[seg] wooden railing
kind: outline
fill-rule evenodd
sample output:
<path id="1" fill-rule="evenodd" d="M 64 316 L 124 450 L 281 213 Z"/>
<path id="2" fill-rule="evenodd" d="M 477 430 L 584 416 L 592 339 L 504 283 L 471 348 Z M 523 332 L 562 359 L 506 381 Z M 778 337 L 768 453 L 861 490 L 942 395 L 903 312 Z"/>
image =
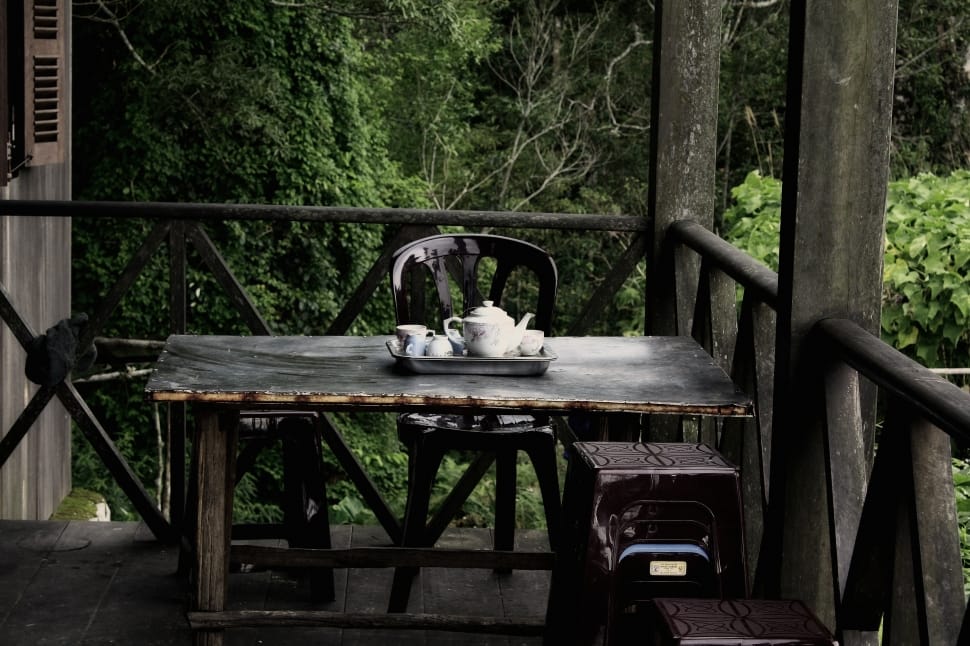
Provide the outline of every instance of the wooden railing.
<path id="1" fill-rule="evenodd" d="M 890 643 L 952 644 L 969 640 L 950 465 L 950 440 L 970 441 L 970 396 L 912 361 L 849 321 L 823 318 L 814 329 L 813 349 L 823 357 L 817 386 L 823 394 L 829 473 L 827 490 L 829 517 L 817 519 L 830 527 L 831 585 L 837 631 L 844 644 L 873 643 L 880 624 Z M 634 234 L 565 333 L 582 334 L 645 254 L 648 222 L 638 217 L 620 216 L 217 205 L 24 202 L 0 201 L 0 215 L 150 219 L 157 223 L 114 286 L 106 294 L 85 333 L 87 340 L 95 338 L 149 259 L 167 242 L 171 283 L 171 333 L 186 330 L 186 248 L 193 246 L 256 335 L 272 331 L 205 232 L 205 222 L 238 219 L 298 220 L 387 224 L 396 227 L 383 252 L 327 329 L 331 335 L 345 332 L 386 277 L 388 255 L 403 242 L 433 232 L 438 224 L 504 228 L 539 228 L 609 232 L 622 231 Z M 763 531 L 770 497 L 775 334 L 778 283 L 776 274 L 696 223 L 681 221 L 669 227 L 666 241 L 674 248 L 672 274 L 682 291 L 699 257 L 699 280 L 678 295 L 678 332 L 693 335 L 756 402 L 756 416 L 746 419 L 702 420 L 692 429 L 680 426 L 680 433 L 714 445 L 742 468 L 749 569 L 756 590 L 763 589 L 761 563 L 779 556 L 782 547 Z M 49 400 L 58 396 L 157 536 L 174 533 L 71 382 L 40 389 L 0 443 L 0 464 L 9 455 Z M 861 446 L 857 440 L 865 412 L 860 381 L 879 389 L 883 426 L 875 446 Z M 35 335 L 17 314 L 5 291 L 0 291 L 0 315 L 24 345 Z M 184 442 L 184 411 L 173 410 L 173 424 Z M 172 453 L 180 456 L 184 448 L 173 435 Z M 173 474 L 173 483 L 184 482 L 184 474 Z M 184 494 L 173 490 L 173 500 L 181 500 Z"/>
<path id="2" fill-rule="evenodd" d="M 812 331 L 811 349 L 819 354 L 818 388 L 824 405 L 817 413 L 825 427 L 827 470 L 828 517 L 814 519 L 829 526 L 830 545 L 817 545 L 815 554 L 786 554 L 785 558 L 814 559 L 828 578 L 837 634 L 842 644 L 876 644 L 880 627 L 884 644 L 970 644 L 970 621 L 964 596 L 962 567 L 951 465 L 951 439 L 966 447 L 970 439 L 970 395 L 908 358 L 849 320 L 829 318 L 819 320 Z M 755 399 L 757 415 L 751 420 L 729 420 L 720 427 L 701 428 L 702 436 L 742 467 L 749 566 L 758 593 L 761 561 L 780 557 L 783 546 L 762 538 L 769 496 L 772 417 L 773 363 L 777 275 L 704 228 L 690 222 L 676 222 L 669 230 L 669 243 L 702 258 L 691 332 Z M 874 447 L 860 441 L 865 411 L 862 383 L 878 388 L 882 425 Z M 739 316 L 734 313 L 737 285 L 744 287 Z M 818 607 L 828 605 L 827 599 L 807 599 Z M 693 300 L 694 294 L 678 296 Z"/>
<path id="3" fill-rule="evenodd" d="M 97 339 L 101 358 L 117 357 L 119 351 L 132 350 L 131 344 L 118 344 L 99 336 L 120 302 L 154 256 L 167 246 L 170 286 L 168 301 L 170 323 L 168 333 L 186 333 L 188 248 L 193 247 L 253 334 L 270 334 L 274 332 L 205 230 L 206 223 L 236 220 L 265 220 L 331 223 L 383 224 L 393 229 L 376 261 L 346 300 L 343 308 L 326 328 L 325 334 L 344 334 L 387 278 L 391 253 L 407 242 L 437 232 L 440 225 L 496 229 L 548 229 L 609 233 L 626 232 L 629 244 L 618 246 L 605 275 L 589 277 L 597 286 L 562 333 L 581 336 L 612 301 L 617 291 L 645 255 L 647 221 L 635 216 L 321 207 L 145 203 L 26 201 L 0 201 L 0 215 L 31 217 L 114 218 L 149 220 L 155 223 L 115 283 L 106 293 L 82 332 L 79 348 Z M 149 527 L 160 537 L 171 537 L 177 534 L 111 440 L 106 424 L 96 418 L 70 380 L 55 386 L 40 388 L 0 442 L 0 467 L 7 460 L 52 398 L 57 395 Z M 171 486 L 171 519 L 182 518 L 184 494 L 185 410 L 180 405 L 169 409 Z M 36 334 L 19 315 L 6 290 L 0 284 L 0 314 L 24 348 Z M 366 502 L 375 501 L 381 495 L 371 482 L 356 482 Z M 396 519 L 378 517 L 393 538 L 399 530 Z M 386 510 L 387 504 L 371 505 Z M 148 345 L 149 354 L 157 345 Z"/>

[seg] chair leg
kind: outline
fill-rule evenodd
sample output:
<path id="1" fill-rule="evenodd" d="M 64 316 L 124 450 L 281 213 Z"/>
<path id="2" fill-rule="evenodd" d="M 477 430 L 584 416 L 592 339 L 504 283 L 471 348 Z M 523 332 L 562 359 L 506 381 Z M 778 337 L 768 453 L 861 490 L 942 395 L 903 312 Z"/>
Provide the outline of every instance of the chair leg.
<path id="1" fill-rule="evenodd" d="M 427 545 L 427 533 L 425 525 L 429 508 L 431 492 L 435 477 L 443 457 L 443 452 L 439 447 L 428 446 L 419 440 L 409 447 L 409 453 L 413 461 L 411 466 L 412 476 L 407 498 L 401 544 L 406 547 L 421 547 Z M 412 583 L 419 571 L 417 567 L 400 567 L 395 568 L 388 608 L 389 613 L 398 613 L 406 611 Z"/>
<path id="2" fill-rule="evenodd" d="M 292 547 L 331 549 L 331 543 L 325 477 L 323 472 L 322 439 L 310 418 L 289 418 L 280 422 L 283 444 L 284 466 L 284 523 L 288 544 Z M 311 599 L 315 602 L 326 602 L 335 600 L 333 568 L 309 568 L 309 576 Z"/>
<path id="3" fill-rule="evenodd" d="M 547 531 L 551 550 L 555 551 L 559 545 L 562 535 L 562 506 L 560 495 L 557 464 L 558 456 L 555 441 L 551 446 L 544 444 L 532 447 L 527 451 L 536 474 L 541 493 L 547 526 Z"/>
<path id="4" fill-rule="evenodd" d="M 516 468 L 517 450 L 500 450 L 496 456 L 496 490 L 494 550 L 510 551 L 514 550 L 515 520 L 516 492 Z M 507 573 L 509 569 L 495 569 L 496 572 Z"/>

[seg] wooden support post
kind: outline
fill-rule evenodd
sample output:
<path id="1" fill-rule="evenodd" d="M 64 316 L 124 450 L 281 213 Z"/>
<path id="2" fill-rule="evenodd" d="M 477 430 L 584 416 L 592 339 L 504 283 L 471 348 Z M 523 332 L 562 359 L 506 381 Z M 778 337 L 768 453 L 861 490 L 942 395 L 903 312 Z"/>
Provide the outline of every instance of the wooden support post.
<path id="1" fill-rule="evenodd" d="M 888 172 L 897 8 L 897 0 L 880 0 L 864 3 L 792 2 L 780 251 L 778 323 L 770 497 L 763 552 L 766 594 L 804 599 L 830 627 L 834 626 L 838 594 L 834 563 L 841 544 L 855 538 L 839 534 L 831 519 L 825 427 L 825 407 L 821 404 L 820 369 L 808 337 L 814 325 L 825 316 L 847 317 L 875 335 L 879 330 L 885 202 Z M 862 434 L 872 433 L 873 411 L 864 401 Z M 853 428 L 838 428 L 828 433 L 851 433 Z"/>
<path id="2" fill-rule="evenodd" d="M 676 220 L 693 220 L 711 229 L 714 213 L 717 110 L 721 19 L 720 2 L 716 0 L 657 1 L 655 22 L 651 153 L 648 207 L 652 223 L 652 239 L 648 247 L 648 266 L 646 326 L 648 334 L 689 334 L 693 295 L 697 284 L 698 264 L 695 260 L 677 268 L 676 279 L 684 289 L 674 289 L 670 248 L 665 242 L 667 227 Z"/>
<path id="3" fill-rule="evenodd" d="M 721 17 L 720 2 L 716 0 L 679 0 L 672 2 L 657 0 L 655 19 L 651 140 L 648 209 L 652 229 L 647 247 L 647 286 L 645 323 L 646 333 L 652 335 L 689 335 L 691 328 L 691 318 L 700 264 L 691 252 L 677 259 L 671 246 L 666 239 L 667 228 L 675 221 L 685 219 L 697 222 L 709 230 L 712 226 L 715 201 L 716 136 Z M 680 441 L 679 421 L 672 417 L 650 418 L 650 441 Z"/>

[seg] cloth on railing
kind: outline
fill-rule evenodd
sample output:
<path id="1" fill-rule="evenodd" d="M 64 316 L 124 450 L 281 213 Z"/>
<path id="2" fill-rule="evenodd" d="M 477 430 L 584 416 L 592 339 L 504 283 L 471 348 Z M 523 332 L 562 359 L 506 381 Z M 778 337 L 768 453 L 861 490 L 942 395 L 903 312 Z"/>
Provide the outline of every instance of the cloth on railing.
<path id="1" fill-rule="evenodd" d="M 98 355 L 93 341 L 88 347 L 78 350 L 78 343 L 81 332 L 88 322 L 88 317 L 84 312 L 68 319 L 63 319 L 47 330 L 45 334 L 37 336 L 28 343 L 25 374 L 30 381 L 42 386 L 53 386 L 64 380 L 75 367 L 80 371 L 88 370 Z"/>

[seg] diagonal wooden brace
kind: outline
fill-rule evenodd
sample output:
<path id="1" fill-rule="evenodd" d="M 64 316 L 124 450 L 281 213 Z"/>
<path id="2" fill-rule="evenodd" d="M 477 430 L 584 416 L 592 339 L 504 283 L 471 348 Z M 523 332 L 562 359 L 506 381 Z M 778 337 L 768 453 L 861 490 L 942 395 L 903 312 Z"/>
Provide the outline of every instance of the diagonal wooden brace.
<path id="1" fill-rule="evenodd" d="M 112 475 L 156 537 L 162 540 L 174 539 L 171 527 L 94 415 L 71 383 L 62 382 L 56 386 L 40 388 L 0 443 L 0 468 L 4 464 L 52 398 L 56 394 Z M 33 331 L 14 308 L 9 294 L 0 283 L 0 315 L 25 350 L 35 335 Z"/>

